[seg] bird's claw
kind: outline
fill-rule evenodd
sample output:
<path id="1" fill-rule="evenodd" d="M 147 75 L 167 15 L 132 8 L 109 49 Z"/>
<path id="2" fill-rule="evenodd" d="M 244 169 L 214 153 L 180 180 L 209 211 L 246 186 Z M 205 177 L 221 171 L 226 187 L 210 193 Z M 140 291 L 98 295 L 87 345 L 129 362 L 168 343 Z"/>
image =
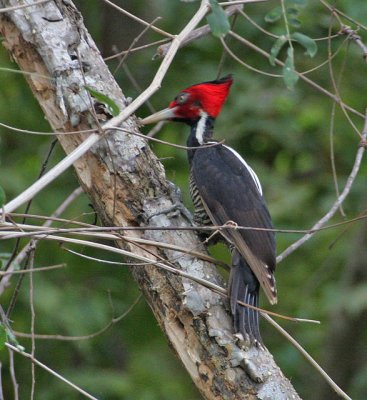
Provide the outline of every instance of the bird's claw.
<path id="1" fill-rule="evenodd" d="M 185 208 L 182 202 L 181 190 L 175 185 L 169 181 L 168 182 L 169 195 L 173 204 L 169 207 L 165 209 L 158 211 L 147 216 L 147 221 L 156 216 L 164 214 L 170 217 L 178 217 L 181 213 L 191 224 L 193 220 L 192 214 Z"/>

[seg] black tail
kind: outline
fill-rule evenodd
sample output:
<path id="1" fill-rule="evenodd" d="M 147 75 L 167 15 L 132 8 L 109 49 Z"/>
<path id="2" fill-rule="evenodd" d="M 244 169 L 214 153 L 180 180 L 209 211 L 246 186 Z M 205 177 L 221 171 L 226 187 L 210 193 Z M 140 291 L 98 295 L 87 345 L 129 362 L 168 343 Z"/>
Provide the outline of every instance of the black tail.
<path id="1" fill-rule="evenodd" d="M 238 304 L 237 299 L 252 306 L 258 307 L 259 295 L 259 283 L 256 277 L 246 262 L 235 249 L 233 250 L 232 257 L 232 266 L 230 275 L 229 288 L 231 310 L 234 318 L 234 327 L 236 331 L 241 333 L 245 338 L 247 334 L 251 341 L 262 343 L 259 327 L 259 312 L 251 308 Z"/>

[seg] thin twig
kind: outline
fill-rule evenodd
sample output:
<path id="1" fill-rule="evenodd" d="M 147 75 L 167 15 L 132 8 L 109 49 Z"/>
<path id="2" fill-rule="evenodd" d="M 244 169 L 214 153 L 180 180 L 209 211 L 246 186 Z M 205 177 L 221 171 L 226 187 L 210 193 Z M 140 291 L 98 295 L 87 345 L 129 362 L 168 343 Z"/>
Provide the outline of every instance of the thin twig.
<path id="1" fill-rule="evenodd" d="M 147 266 L 152 264 L 152 262 L 142 262 L 138 263 L 134 262 L 128 262 L 114 261 L 90 256 L 87 255 L 76 251 L 69 248 L 63 245 L 62 244 L 62 249 L 72 254 L 82 258 L 96 262 L 99 264 L 105 264 L 122 266 L 133 267 Z"/>
<path id="2" fill-rule="evenodd" d="M 38 340 L 51 340 L 70 341 L 74 341 L 89 340 L 99 336 L 108 331 L 111 327 L 115 325 L 127 316 L 133 309 L 138 303 L 142 297 L 142 294 L 139 294 L 137 298 L 133 302 L 124 313 L 117 317 L 113 317 L 109 323 L 105 326 L 97 331 L 93 333 L 87 335 L 77 336 L 53 335 L 41 334 L 34 334 L 34 338 Z M 17 337 L 28 338 L 31 336 L 25 333 L 19 332 L 13 332 Z"/>
<path id="3" fill-rule="evenodd" d="M 235 60 L 240 64 L 252 71 L 258 73 L 262 75 L 269 76 L 275 78 L 282 78 L 283 76 L 284 75 L 270 73 L 258 69 L 248 64 L 235 55 L 225 42 L 223 38 L 220 38 L 222 45 L 227 53 Z"/>
<path id="4" fill-rule="evenodd" d="M 320 229 L 329 219 L 331 219 L 348 195 L 353 185 L 353 183 L 359 171 L 363 155 L 365 151 L 365 146 L 360 146 L 357 151 L 354 164 L 351 172 L 348 178 L 343 191 L 334 203 L 330 209 L 311 229 L 312 231 Z M 297 249 L 313 236 L 314 232 L 308 233 L 300 239 L 291 245 L 285 250 L 277 257 L 277 262 L 281 261 Z M 367 139 L 367 109 L 366 114 L 365 124 L 362 135 L 362 141 Z"/>
<path id="5" fill-rule="evenodd" d="M 219 2 L 218 4 L 223 7 L 227 6 L 236 5 L 241 5 L 254 3 L 258 3 L 269 2 L 269 0 L 230 0 L 226 2 Z"/>
<path id="6" fill-rule="evenodd" d="M 174 40 L 175 36 L 147 22 L 133 14 L 118 6 L 111 1 L 109 0 L 102 0 L 102 1 L 111 6 L 123 14 L 136 21 L 146 26 L 147 26 L 156 32 L 162 35 L 170 38 Z"/>
<path id="7" fill-rule="evenodd" d="M 303 347 L 287 332 L 269 316 L 265 314 L 261 316 L 279 331 L 307 360 L 321 375 L 337 394 L 343 398 L 348 400 L 352 400 L 331 378 Z"/>
<path id="8" fill-rule="evenodd" d="M 1 126 L 7 129 L 17 132 L 30 134 L 37 135 L 51 136 L 53 135 L 57 136 L 62 135 L 71 135 L 83 133 L 93 133 L 97 132 L 97 129 L 91 129 L 74 131 L 64 132 L 49 132 L 33 131 L 25 129 L 17 128 L 0 122 L 0 126 Z"/>
<path id="9" fill-rule="evenodd" d="M 326 1 L 322 0 L 320 0 L 321 3 L 332 12 L 340 15 L 363 29 L 367 31 L 367 26 L 364 25 L 357 21 L 333 6 L 329 5 Z"/>
<path id="10" fill-rule="evenodd" d="M 58 269 L 67 267 L 66 266 L 66 264 L 58 264 L 54 265 L 34 268 L 32 270 L 26 269 L 18 270 L 4 271 L 0 271 L 0 277 L 2 276 L 20 274 L 29 274 L 33 272 L 43 272 Z"/>
<path id="11" fill-rule="evenodd" d="M 32 271 L 34 267 L 35 244 L 33 244 L 32 249 L 30 256 L 29 268 L 30 272 L 29 281 L 29 299 L 31 315 L 31 354 L 34 359 L 36 346 L 34 335 L 35 333 L 35 319 L 36 317 L 34 303 L 34 286 L 33 273 Z M 34 400 L 35 387 L 36 383 L 35 369 L 35 365 L 36 364 L 32 363 L 31 370 L 31 397 L 30 395 L 31 400 Z"/>
<path id="12" fill-rule="evenodd" d="M 167 122 L 168 121 L 162 120 L 155 124 L 151 130 L 144 136 L 149 137 L 155 137 L 160 131 Z"/>
<path id="13" fill-rule="evenodd" d="M 2 375 L 3 374 L 2 369 L 2 365 L 0 361 L 0 400 L 4 400 L 3 388 Z"/>
<path id="14" fill-rule="evenodd" d="M 338 182 L 334 150 L 334 127 L 335 121 L 336 103 L 333 101 L 330 119 L 329 139 L 330 143 L 330 158 L 333 178 L 336 195 L 336 197 L 340 197 L 340 192 Z M 342 73 L 345 67 L 347 57 L 345 55 L 342 65 L 338 79 L 338 83 L 335 82 L 333 66 L 332 63 L 333 55 L 331 47 L 331 40 L 328 40 L 328 61 L 329 71 L 332 82 L 336 94 L 341 100 L 341 96 L 339 94 L 338 88 L 341 82 L 342 77 Z M 328 31 L 329 35 L 331 34 L 332 25 L 333 19 L 333 14 L 331 14 Z M 339 208 L 340 210 L 341 216 L 345 217 L 346 216 L 344 212 L 342 203 Z"/>
<path id="15" fill-rule="evenodd" d="M 124 128 L 119 127 L 115 127 L 111 129 L 113 129 L 140 137 L 149 141 L 151 141 L 163 144 L 168 146 L 185 150 L 192 150 L 201 149 L 205 148 L 218 146 L 224 143 L 225 141 L 224 139 L 220 141 L 199 146 L 192 146 L 190 147 L 169 142 L 149 136 L 136 132 L 128 130 Z"/>
<path id="16" fill-rule="evenodd" d="M 263 33 L 273 38 L 277 39 L 281 36 L 273 34 L 272 32 L 268 31 L 259 25 L 247 14 L 242 10 L 238 12 L 246 19 L 259 30 Z M 315 71 L 330 62 L 330 58 L 328 58 L 328 59 L 318 65 L 314 67 L 304 71 L 300 71 L 301 74 L 305 75 Z M 340 36 L 340 34 L 338 33 L 333 35 L 329 34 L 329 35 L 325 37 L 315 38 L 312 40 L 317 41 L 321 41 L 334 39 Z M 338 54 L 340 50 L 343 47 L 344 41 L 334 53 L 331 58 L 332 59 Z M 278 75 L 281 76 L 283 75 Z"/>
<path id="17" fill-rule="evenodd" d="M 363 57 L 367 63 L 367 46 L 362 42 L 361 38 L 354 30 L 347 26 L 343 26 L 342 30 L 341 28 L 341 33 L 347 35 L 349 39 L 353 40 L 357 45 L 361 48 Z"/>
<path id="18" fill-rule="evenodd" d="M 123 64 L 123 68 L 124 74 L 129 81 L 130 81 L 132 85 L 138 93 L 140 93 L 144 90 L 143 89 L 137 80 L 132 73 L 126 62 Z M 155 113 L 157 111 L 156 110 L 153 106 L 150 100 L 147 100 L 146 103 L 145 103 L 151 113 Z M 163 122 L 165 121 L 161 121 L 159 122 Z"/>
<path id="19" fill-rule="evenodd" d="M 124 63 L 131 52 L 131 49 L 135 47 L 134 46 L 141 38 L 146 32 L 148 29 L 152 27 L 154 23 L 158 21 L 160 18 L 161 17 L 156 17 L 150 24 L 146 26 L 140 34 L 134 38 L 130 45 L 128 49 L 125 53 L 121 58 L 118 63 L 113 73 L 114 76 L 116 73 L 123 63 Z"/>
<path id="20" fill-rule="evenodd" d="M 340 69 L 340 73 L 339 78 L 337 83 L 334 75 L 333 64 L 332 66 L 331 57 L 329 64 L 328 62 L 330 76 L 333 87 L 335 94 L 340 101 L 338 104 L 340 105 L 342 111 L 349 123 L 355 131 L 359 137 L 361 137 L 361 133 L 352 120 L 344 106 L 344 103 L 340 94 L 339 87 L 340 86 L 343 73 L 347 59 L 347 53 L 344 57 L 342 65 Z M 331 53 L 331 42 L 330 40 L 326 43 L 328 43 L 328 56 L 330 57 Z M 329 34 L 331 30 L 331 29 L 332 17 L 329 26 Z M 349 48 L 349 46 L 347 46 L 347 51 Z"/>
<path id="21" fill-rule="evenodd" d="M 192 31 L 188 36 L 179 46 L 182 47 L 187 45 L 192 42 L 197 40 L 202 37 L 208 35 L 211 31 L 208 24 L 203 26 Z M 167 53 L 170 47 L 172 42 L 162 45 L 157 48 L 156 54 L 153 58 L 163 58 Z M 228 17 L 238 12 L 238 10 L 242 9 L 242 5 L 232 5 L 232 1 L 231 3 L 227 3 L 227 5 L 231 4 L 227 9 L 226 7 L 225 12 Z"/>
<path id="22" fill-rule="evenodd" d="M 169 272 L 191 280 L 204 286 L 218 294 L 227 297 L 227 290 L 218 285 L 199 277 L 191 275 L 191 274 L 169 265 L 151 258 L 125 250 L 99 243 L 92 242 L 84 240 L 58 236 L 54 236 L 40 234 L 33 236 L 39 240 L 43 239 L 55 241 L 62 243 L 70 243 L 99 249 L 142 261 L 158 267 Z M 249 308 L 257 310 L 281 318 L 297 322 L 306 322 L 319 323 L 319 321 L 301 319 L 282 315 L 238 301 L 238 303 Z M 152 253 L 149 254 L 154 257 Z"/>
<path id="23" fill-rule="evenodd" d="M 86 397 L 92 400 L 99 400 L 93 396 L 75 384 L 68 380 L 58 373 L 49 367 L 38 360 L 30 354 L 17 348 L 17 347 L 7 342 L 6 341 L 5 345 L 11 352 L 15 352 L 21 355 L 26 358 L 30 359 L 32 363 L 42 368 L 52 375 L 59 379 Z"/>
<path id="24" fill-rule="evenodd" d="M 331 92 L 319 85 L 303 74 L 297 71 L 295 71 L 300 78 L 319 91 L 329 97 L 337 103 L 340 104 L 341 100 Z M 239 41 L 248 47 L 254 50 L 266 58 L 270 59 L 270 54 L 253 43 L 244 38 L 231 30 L 228 34 L 234 37 Z M 365 115 L 348 105 L 343 103 L 345 109 L 362 118 L 364 118 Z M 284 63 L 277 58 L 273 61 L 277 64 L 283 67 Z"/>
<path id="25" fill-rule="evenodd" d="M 202 226 L 183 226 L 185 227 L 174 226 L 97 226 L 72 220 L 67 220 L 60 218 L 53 218 L 53 221 L 74 224 L 85 228 L 59 228 L 45 229 L 45 225 L 41 226 L 26 224 L 19 224 L 15 225 L 11 223 L 7 222 L 0 224 L 0 234 L 1 240 L 12 239 L 19 237 L 29 237 L 41 233 L 45 234 L 66 233 L 88 235 L 99 237 L 105 239 L 117 240 L 122 237 L 109 234 L 110 232 L 137 231 L 204 231 L 227 230 L 231 229 L 238 230 L 264 231 L 268 232 L 292 234 L 314 234 L 320 231 L 333 229 L 359 221 L 366 219 L 367 215 L 360 215 L 357 217 L 353 218 L 325 226 L 322 226 L 316 229 L 292 229 L 264 228 L 244 226 L 231 226 L 227 224 L 222 225 Z M 34 215 L 30 214 L 29 217 L 48 220 L 50 217 Z M 23 214 L 10 214 L 14 216 L 23 216 Z M 154 242 L 154 245 L 158 245 L 161 242 Z M 143 242 L 144 239 L 134 238 Z M 34 232 L 25 232 L 33 229 Z M 92 234 L 99 232 L 103 234 Z"/>
<path id="26" fill-rule="evenodd" d="M 31 243 L 28 243 L 18 254 L 14 259 L 11 264 L 7 270 L 8 274 L 3 274 L 8 276 L 3 277 L 0 282 L 0 296 L 9 284 L 10 278 L 13 273 L 16 265 L 20 265 L 24 259 L 27 255 L 31 246 Z M 46 221 L 43 225 L 44 228 L 47 228 L 51 226 L 52 222 L 56 220 L 61 220 L 58 218 L 66 209 L 82 192 L 81 186 L 72 192 L 61 204 L 54 212 L 50 217 L 47 217 Z M 29 217 L 30 215 L 24 213 L 23 217 Z"/>
<path id="27" fill-rule="evenodd" d="M 333 178 L 334 186 L 337 199 L 340 195 L 336 165 L 335 160 L 334 134 L 335 116 L 336 103 L 333 103 L 332 106 L 330 118 L 329 138 L 330 148 L 330 159 Z M 339 210 L 340 208 L 340 212 L 341 216 L 345 217 L 346 215 L 343 208 L 342 204 L 341 204 Z"/>
<path id="28" fill-rule="evenodd" d="M 15 368 L 14 357 L 14 352 L 9 349 L 8 348 L 9 356 L 9 370 L 13 387 L 14 399 L 15 400 L 19 400 L 19 385 L 16 378 Z"/>
<path id="29" fill-rule="evenodd" d="M 117 116 L 113 118 L 104 125 L 105 131 L 120 125 L 124 121 L 138 108 L 158 90 L 167 71 L 172 62 L 175 55 L 181 44 L 186 38 L 191 33 L 204 17 L 210 8 L 208 0 L 202 0 L 201 4 L 198 10 L 180 33 L 174 39 L 165 57 L 161 63 L 153 80 L 147 89 L 142 93 Z M 93 133 L 84 141 L 46 174 L 14 199 L 4 205 L 1 211 L 0 216 L 4 213 L 8 213 L 13 211 L 33 197 L 72 165 L 100 140 L 100 135 Z"/>
<path id="30" fill-rule="evenodd" d="M 129 237 L 118 233 L 122 230 L 126 228 L 118 227 L 105 228 L 103 227 L 79 228 L 58 228 L 46 229 L 42 227 L 26 225 L 20 225 L 21 230 L 34 229 L 34 232 L 28 232 L 12 233 L 8 231 L 0 230 L 0 234 L 1 240 L 17 238 L 33 237 L 37 237 L 40 233 L 45 236 L 50 235 L 68 233 L 107 240 L 117 241 L 122 240 L 144 245 L 158 247 L 179 252 L 190 255 L 199 259 L 219 265 L 226 266 L 223 262 L 207 255 L 194 250 L 163 242 L 159 242 L 133 236 Z M 0 275 L 6 275 L 10 272 L 0 272 Z M 153 230 L 166 230 L 164 227 Z M 177 230 L 173 226 L 170 230 Z M 108 233 L 115 230 L 115 234 Z M 23 273 L 26 271 L 16 271 L 19 273 Z M 185 229 L 183 230 L 190 230 L 195 228 Z"/>
<path id="31" fill-rule="evenodd" d="M 140 46 L 131 48 L 130 50 L 124 50 L 110 56 L 104 58 L 104 61 L 109 61 L 122 56 L 127 53 L 131 53 L 147 49 L 147 48 L 154 47 L 161 44 L 166 43 L 171 40 L 168 38 L 166 39 L 164 39 L 150 43 Z"/>
<path id="32" fill-rule="evenodd" d="M 16 73 L 14 74 L 19 74 L 27 76 L 35 77 L 45 79 L 49 81 L 53 81 L 54 79 L 49 76 L 43 75 L 35 72 L 23 71 L 10 68 L 2 67 L 0 67 L 0 71 L 7 72 Z M 51 0 L 46 0 L 49 1 Z"/>
<path id="33" fill-rule="evenodd" d="M 55 166 L 51 169 L 41 178 L 35 182 L 28 188 L 15 198 L 8 203 L 4 205 L 3 209 L 1 213 L 8 213 L 13 211 L 31 199 L 44 188 L 53 181 L 66 170 L 71 166 L 91 148 L 95 144 L 99 141 L 100 137 L 97 133 L 92 134 Z"/>

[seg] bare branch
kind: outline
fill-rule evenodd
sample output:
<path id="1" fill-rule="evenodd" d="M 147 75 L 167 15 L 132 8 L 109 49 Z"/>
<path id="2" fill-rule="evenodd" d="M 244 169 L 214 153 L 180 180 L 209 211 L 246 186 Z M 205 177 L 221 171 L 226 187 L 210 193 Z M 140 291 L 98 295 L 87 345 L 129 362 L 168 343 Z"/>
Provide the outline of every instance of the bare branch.
<path id="1" fill-rule="evenodd" d="M 13 387 L 14 395 L 14 400 L 19 400 L 19 385 L 17 381 L 15 370 L 14 361 L 14 352 L 9 349 L 8 348 L 9 354 L 9 358 L 10 364 L 9 369 L 12 383 Z"/>
<path id="2" fill-rule="evenodd" d="M 320 0 L 320 1 L 327 9 L 333 13 L 338 14 L 353 23 L 365 30 L 367 31 L 367 26 L 364 25 L 352 18 L 348 15 L 344 13 L 335 7 L 330 5 L 324 0 Z"/>
<path id="3" fill-rule="evenodd" d="M 352 400 L 331 378 L 322 368 L 311 356 L 297 341 L 268 315 L 262 315 L 265 319 L 267 321 L 272 325 L 290 342 L 320 374 L 323 378 L 333 389 L 339 396 L 343 398 L 348 400 Z"/>
<path id="4" fill-rule="evenodd" d="M 182 47 L 207 35 L 211 32 L 209 25 L 205 25 L 202 27 L 198 28 L 191 32 L 188 36 L 179 46 Z M 230 16 L 236 13 L 240 10 L 242 10 L 243 4 L 247 1 L 241 2 L 237 5 L 233 5 L 232 6 L 233 2 L 227 3 L 224 4 L 232 4 L 227 8 L 225 9 L 225 13 Z M 169 43 L 159 46 L 156 53 L 155 58 L 164 58 L 167 53 L 171 45 L 171 41 Z"/>
<path id="5" fill-rule="evenodd" d="M 66 157 L 54 167 L 28 188 L 15 198 L 8 203 L 4 205 L 3 209 L 0 215 L 4 213 L 8 213 L 13 211 L 31 199 L 66 170 L 71 166 L 90 149 L 93 145 L 97 143 L 100 138 L 99 135 L 94 133 L 88 137 L 88 138 Z"/>
<path id="6" fill-rule="evenodd" d="M 365 151 L 365 146 L 360 146 L 357 151 L 354 164 L 343 191 L 340 195 L 327 213 L 311 228 L 312 230 L 319 229 L 330 219 L 331 219 L 336 212 L 344 201 L 350 192 L 351 188 L 360 168 L 361 163 L 363 155 Z M 294 243 L 290 246 L 277 257 L 277 262 L 281 261 L 297 249 L 302 245 L 314 235 L 314 233 L 309 233 Z M 365 124 L 362 135 L 362 142 L 366 140 L 367 136 L 367 118 L 366 116 Z"/>
<path id="7" fill-rule="evenodd" d="M 117 317 L 112 318 L 110 322 L 96 332 L 87 335 L 79 336 L 52 335 L 42 334 L 34 334 L 33 337 L 38 340 L 51 340 L 70 341 L 74 341 L 89 340 L 99 336 L 106 332 L 113 326 L 125 318 L 133 309 L 138 303 L 142 297 L 142 294 L 139 294 L 135 301 L 130 305 L 126 311 Z M 32 335 L 20 332 L 13 332 L 17 337 L 30 338 Z"/>
<path id="8" fill-rule="evenodd" d="M 164 36 L 174 39 L 176 35 L 173 35 L 165 31 L 150 24 L 150 23 L 143 20 L 135 15 L 130 13 L 122 8 L 113 3 L 112 1 L 108 0 L 101 0 L 103 1 L 107 4 L 111 6 L 123 14 L 136 21 L 150 28 L 156 32 Z"/>
<path id="9" fill-rule="evenodd" d="M 332 99 L 334 101 L 339 104 L 341 104 L 341 100 L 331 92 L 319 85 L 303 74 L 299 72 L 295 71 L 299 77 L 311 86 Z M 256 45 L 232 31 L 230 31 L 229 34 L 248 47 L 251 48 L 268 59 L 270 58 L 270 54 Z M 356 110 L 348 105 L 343 103 L 345 109 L 362 118 L 364 118 L 364 114 Z M 283 67 L 285 63 L 276 58 L 274 61 L 276 64 Z"/>
<path id="10" fill-rule="evenodd" d="M 360 36 L 358 35 L 357 35 L 356 31 L 347 26 L 345 26 L 341 29 L 341 33 L 347 35 L 349 39 L 353 40 L 357 45 L 361 48 L 363 57 L 367 64 L 367 47 L 362 41 Z"/>
<path id="11" fill-rule="evenodd" d="M 30 359 L 31 362 L 36 365 L 47 371 L 49 373 L 65 383 L 86 397 L 92 400 L 99 400 L 69 380 L 65 378 L 61 375 L 49 367 L 38 360 L 30 354 L 26 352 L 21 350 L 17 347 L 11 344 L 6 342 L 5 345 L 11 352 L 14 352 L 19 354 L 26 358 Z"/>
<path id="12" fill-rule="evenodd" d="M 158 90 L 163 79 L 175 55 L 181 44 L 206 14 L 209 8 L 209 4 L 207 0 L 203 0 L 201 6 L 191 20 L 173 41 L 150 86 L 142 93 L 116 117 L 112 119 L 104 125 L 104 130 L 106 131 L 119 125 L 124 121 L 146 101 L 154 92 Z M 93 133 L 74 150 L 70 153 L 60 162 L 26 190 L 10 202 L 4 205 L 3 209 L 0 214 L 11 212 L 32 198 L 73 164 L 95 145 L 100 139 L 100 135 Z"/>

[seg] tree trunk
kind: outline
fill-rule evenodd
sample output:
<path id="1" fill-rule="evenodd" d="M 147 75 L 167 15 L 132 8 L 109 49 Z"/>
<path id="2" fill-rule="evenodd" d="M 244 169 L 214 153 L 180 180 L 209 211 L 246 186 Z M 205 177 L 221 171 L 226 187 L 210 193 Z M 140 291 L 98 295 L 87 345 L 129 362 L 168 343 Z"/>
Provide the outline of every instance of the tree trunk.
<path id="1" fill-rule="evenodd" d="M 232 334 L 232 324 L 226 299 L 193 281 L 165 271 L 153 265 L 143 267 L 131 267 L 132 272 L 168 340 L 185 366 L 205 399 L 300 399 L 289 381 L 284 377 L 267 350 L 254 347 L 241 349 Z M 85 28 L 80 14 L 70 0 L 59 0 L 0 14 L 1 35 L 5 38 L 3 44 L 22 70 L 37 74 L 25 76 L 53 129 L 58 133 L 95 128 L 89 95 L 83 87 L 87 84 L 99 92 L 108 94 L 122 110 L 126 107 L 127 102 L 102 59 L 97 48 Z M 182 227 L 191 226 L 182 215 L 172 217 L 162 214 L 149 219 L 149 215 L 171 206 L 172 202 L 163 167 L 149 148 L 147 141 L 131 134 L 118 131 L 109 131 L 88 153 L 75 162 L 74 166 L 82 187 L 90 198 L 104 224 L 110 226 L 151 226 Z M 193 275 L 223 286 L 223 281 L 213 265 L 183 253 L 151 246 L 143 248 L 121 240 L 118 245 L 135 253 L 149 257 L 153 261 L 160 257 L 166 260 L 174 260 L 175 267 Z M 176 245 L 205 253 L 203 246 L 192 231 L 139 230 L 129 231 L 128 235 Z M 63 135 L 59 134 L 58 138 L 66 153 L 70 153 L 86 138 L 88 134 Z M 138 130 L 135 117 L 131 116 L 123 122 L 123 128 L 134 132 Z M 109 115 L 92 99 L 101 124 Z M 0 5 L 6 7 L 18 5 L 17 0 L 0 0 Z"/>

